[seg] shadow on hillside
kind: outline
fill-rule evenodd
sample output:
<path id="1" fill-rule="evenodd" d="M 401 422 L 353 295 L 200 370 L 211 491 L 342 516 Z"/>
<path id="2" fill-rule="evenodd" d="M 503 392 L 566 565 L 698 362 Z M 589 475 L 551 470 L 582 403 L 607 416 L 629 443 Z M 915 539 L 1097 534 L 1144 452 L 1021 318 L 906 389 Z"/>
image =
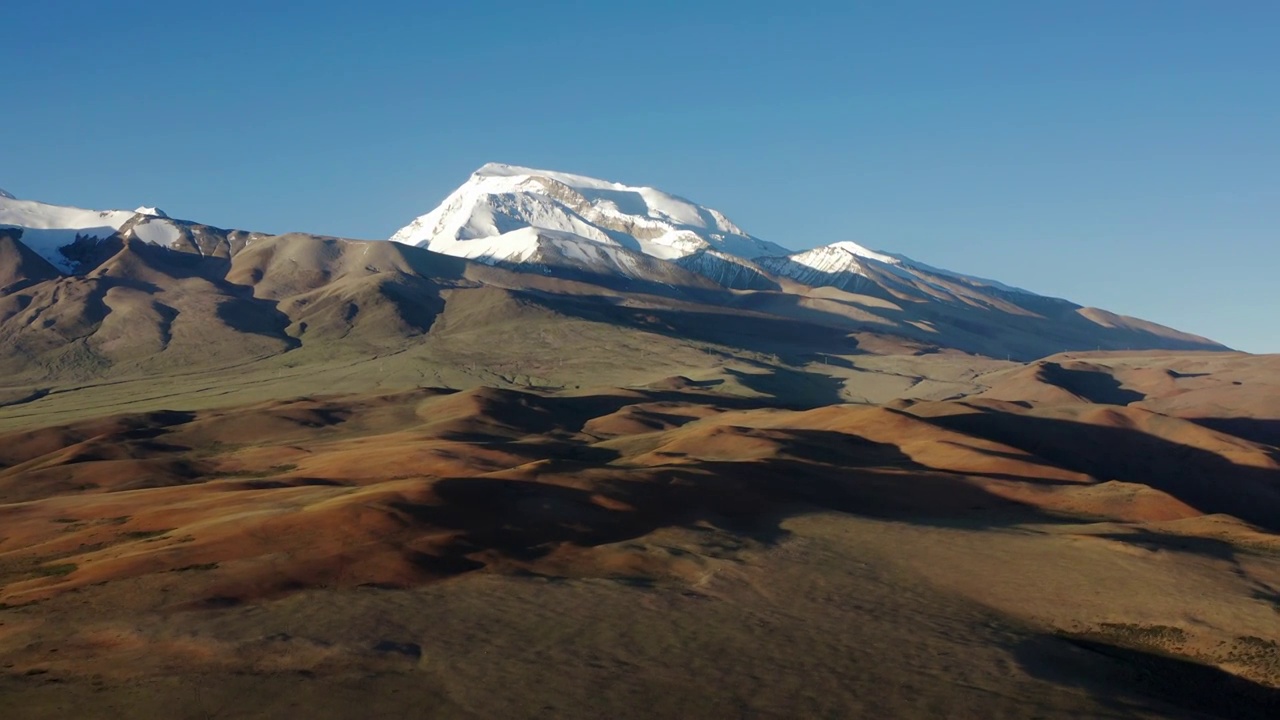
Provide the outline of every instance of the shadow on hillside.
<path id="1" fill-rule="evenodd" d="M 888 334 L 992 356 L 1006 356 L 1024 362 L 1071 350 L 1152 348 L 1175 349 L 1211 349 L 1206 344 L 1170 338 L 1122 327 L 1110 327 L 1093 321 L 1080 312 L 1083 307 L 1065 300 L 986 286 L 977 297 L 959 285 L 943 291 L 930 284 L 903 284 L 898 276 L 871 268 L 870 276 L 814 272 L 806 284 L 833 287 L 852 293 L 889 301 L 901 309 L 861 308 L 897 322 L 897 327 L 885 328 L 869 324 L 859 329 Z M 926 332 L 912 326 L 912 322 L 924 322 L 937 329 L 938 333 Z M 792 314 L 821 312 L 811 308 L 797 307 Z M 847 327 L 848 320 L 835 324 Z M 994 304 L 981 296 L 995 299 Z"/>
<path id="2" fill-rule="evenodd" d="M 997 497 L 955 475 L 935 472 L 911 460 L 894 446 L 830 431 L 788 431 L 779 453 L 785 457 L 746 461 L 689 460 L 666 466 L 602 468 L 584 475 L 590 464 L 562 462 L 540 481 L 474 477 L 439 480 L 432 485 L 432 503 L 397 502 L 392 507 L 426 526 L 455 531 L 454 540 L 436 551 L 441 565 L 456 566 L 474 557 L 498 555 L 524 562 L 535 562 L 565 543 L 589 547 L 639 538 L 666 527 L 697 527 L 701 522 L 770 544 L 788 535 L 783 526 L 788 517 L 822 510 L 926 524 L 952 524 L 961 516 L 971 528 L 1002 527 L 1012 523 L 1061 521 L 1026 505 Z"/>
<path id="3" fill-rule="evenodd" d="M 1027 640 L 1014 648 L 1014 654 L 1022 669 L 1034 677 L 1065 687 L 1083 690 L 1124 718 L 1151 713 L 1168 716 L 1172 708 L 1181 712 L 1173 717 L 1269 720 L 1280 716 L 1280 690 L 1239 677 L 1214 667 L 1157 652 L 1120 646 L 1092 639 L 1044 635 Z"/>
<path id="4" fill-rule="evenodd" d="M 735 377 L 746 388 L 773 397 L 779 406 L 794 408 L 812 408 L 845 402 L 842 393 L 844 382 L 838 378 L 825 375 L 782 367 L 765 366 L 769 370 L 764 373 L 748 373 L 726 368 L 726 372 Z"/>
<path id="5" fill-rule="evenodd" d="M 633 453 L 599 445 L 579 434 L 588 421 L 637 403 L 684 402 L 730 409 L 777 406 L 777 402 L 677 390 L 619 391 L 611 396 L 563 397 L 489 388 L 473 392 L 468 404 L 448 406 L 440 418 L 431 418 L 429 405 L 418 412 L 424 439 L 441 438 L 504 452 L 510 459 L 483 474 L 434 480 L 417 460 L 385 469 L 406 488 L 369 504 L 398 517 L 398 529 L 381 529 L 351 546 L 373 552 L 393 547 L 422 572 L 416 583 L 477 569 L 500 559 L 532 564 L 567 544 L 588 547 L 640 538 L 660 529 L 715 527 L 771 544 L 786 536 L 787 519 L 817 510 L 931 526 L 997 528 L 1026 523 L 1079 522 L 992 493 L 975 483 L 968 473 L 935 469 L 914 460 L 900 446 L 834 430 L 737 427 L 729 423 Z M 1226 512 L 1274 531 L 1280 524 L 1280 471 L 1238 466 L 1213 453 L 1163 440 L 1132 429 L 1090 425 L 993 411 L 918 420 L 1019 448 L 1048 463 L 1099 478 L 1141 483 L 1164 491 L 1205 512 Z M 241 479 L 268 481 L 234 486 L 212 472 L 222 436 L 205 431 L 198 449 L 167 442 L 165 436 L 201 419 L 201 414 L 168 412 L 117 418 L 109 431 L 92 424 L 28 438 L 10 434 L 0 440 L 30 442 L 36 458 L 77 443 L 83 446 L 33 470 L 10 474 L 0 485 L 0 499 L 11 502 L 82 491 L 83 477 L 119 478 L 111 463 L 124 459 L 147 472 L 144 484 L 106 485 L 100 491 L 219 481 L 225 483 L 209 490 L 241 489 L 264 493 L 256 502 L 273 503 L 272 494 L 320 480 L 292 476 L 276 467 Z M 404 423 L 365 429 L 338 399 L 333 406 L 276 409 L 278 438 L 259 437 L 258 445 L 299 443 L 298 426 L 324 428 L 353 422 L 363 442 L 406 430 Z M 1116 535 L 1115 540 L 1230 559 L 1235 550 L 1217 541 L 1147 533 Z M 272 542 L 305 554 L 305 538 L 280 536 Z M 1255 582 L 1258 598 L 1276 602 L 1277 589 Z M 1055 484 L 1035 477 L 992 475 L 1008 482 Z M 410 393 L 402 401 L 417 403 L 422 395 Z"/>
<path id="6" fill-rule="evenodd" d="M 1143 528 L 1128 532 L 1105 533 L 1093 536 L 1116 541 L 1153 551 L 1182 552 L 1232 562 L 1236 559 L 1237 547 L 1228 542 L 1214 538 L 1180 535 L 1158 532 Z"/>
<path id="7" fill-rule="evenodd" d="M 1216 431 L 1225 433 L 1248 440 L 1280 449 L 1280 420 L 1274 419 L 1239 418 L 1187 418 L 1193 422 Z"/>
<path id="8" fill-rule="evenodd" d="M 750 410 L 778 406 L 779 402 L 772 398 L 755 398 L 702 392 L 697 389 L 717 387 L 722 381 L 689 382 L 695 390 L 641 388 L 617 393 L 576 396 L 545 395 L 508 388 L 486 388 L 477 391 L 482 416 L 501 419 L 501 426 L 518 428 L 520 436 L 535 436 L 545 434 L 551 437 L 561 437 L 581 432 L 588 421 L 610 415 L 630 406 L 649 403 L 688 404 L 725 410 Z M 446 436 L 452 439 L 473 442 L 506 442 L 510 435 L 489 433 L 481 430 Z M 430 412 L 424 418 L 431 421 Z"/>
<path id="9" fill-rule="evenodd" d="M 1019 414 L 985 411 L 973 413 L 919 419 L 945 428 L 999 442 L 1025 451 L 1064 468 L 1089 475 L 1101 481 L 1116 480 L 1143 484 L 1169 494 L 1204 513 L 1227 513 L 1270 531 L 1280 531 L 1280 470 L 1238 465 L 1215 453 L 1166 440 L 1134 429 L 1088 424 Z"/>
<path id="10" fill-rule="evenodd" d="M 1090 370 L 1067 368 L 1057 363 L 1047 362 L 1041 364 L 1038 373 L 1040 379 L 1047 383 L 1064 389 L 1090 402 L 1123 406 L 1143 400 L 1147 397 L 1142 393 L 1123 388 L 1119 380 L 1107 372 Z"/>
<path id="11" fill-rule="evenodd" d="M 105 258 L 97 268 L 88 274 L 108 286 L 116 285 L 136 289 L 153 294 L 163 289 L 132 276 L 138 266 L 179 281 L 200 280 L 210 285 L 222 297 L 215 307 L 215 316 L 229 327 L 239 332 L 264 336 L 281 341 L 289 350 L 298 347 L 301 342 L 285 333 L 291 321 L 278 308 L 275 302 L 254 297 L 252 288 L 234 284 L 225 279 L 232 263 L 229 259 L 178 251 L 137 241 L 122 242 L 117 240 L 102 243 L 102 251 L 115 248 L 116 252 Z"/>
<path id="12" fill-rule="evenodd" d="M 1106 533 L 1097 536 L 1143 548 L 1147 550 L 1189 553 L 1230 563 L 1234 566 L 1233 571 L 1237 576 L 1251 584 L 1253 597 L 1272 606 L 1280 613 L 1280 589 L 1251 575 L 1238 561 L 1239 549 L 1231 543 L 1213 538 L 1170 534 L 1143 529 L 1138 529 L 1131 532 Z"/>
<path id="13" fill-rule="evenodd" d="M 575 296 L 519 291 L 518 296 L 559 313 L 584 320 L 611 324 L 663 335 L 683 341 L 692 341 L 742 349 L 760 354 L 777 355 L 781 359 L 798 358 L 817 352 L 838 355 L 858 354 L 857 341 L 835 328 L 777 316 L 763 315 L 747 315 L 734 311 L 682 310 L 666 308 L 624 306 L 616 303 L 615 299 L 599 296 Z"/>

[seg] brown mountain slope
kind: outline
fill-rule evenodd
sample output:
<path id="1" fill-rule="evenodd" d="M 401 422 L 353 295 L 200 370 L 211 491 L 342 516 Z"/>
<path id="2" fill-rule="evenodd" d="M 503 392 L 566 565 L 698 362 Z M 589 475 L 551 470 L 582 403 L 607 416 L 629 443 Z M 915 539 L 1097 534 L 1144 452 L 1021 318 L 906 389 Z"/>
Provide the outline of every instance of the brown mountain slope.
<path id="1" fill-rule="evenodd" d="M 1182 418 L 1272 446 L 1280 447 L 1280 356 L 1254 356 L 1236 353 L 1195 353 L 1164 355 L 1156 353 L 1074 353 L 1050 358 L 1026 367 L 994 374 L 989 377 L 990 387 L 974 396 L 1044 404 L 1055 404 L 1079 401 L 1120 403 Z"/>
<path id="2" fill-rule="evenodd" d="M 68 379 L 91 377 L 98 375 L 163 372 L 177 367 L 208 367 L 281 353 L 297 343 L 283 334 L 287 319 L 267 303 L 259 302 L 219 277 L 218 262 L 128 240 L 88 275 L 46 281 L 0 298 L 9 310 L 0 314 L 0 363 L 15 376 L 34 373 Z"/>
<path id="3" fill-rule="evenodd" d="M 230 282 L 251 288 L 255 297 L 276 302 L 279 310 L 290 319 L 288 334 L 304 342 L 343 341 L 355 345 L 400 346 L 427 331 L 445 304 L 439 291 L 462 277 L 464 262 L 443 256 L 425 257 L 393 243 L 355 243 L 338 239 L 299 235 L 260 239 L 235 256 L 226 277 Z"/>
<path id="4" fill-rule="evenodd" d="M 21 229 L 0 227 L 0 296 L 19 291 L 33 284 L 58 278 L 60 274 L 56 268 L 21 243 Z"/>
<path id="5" fill-rule="evenodd" d="M 221 232 L 207 249 L 196 240 L 170 251 L 129 238 L 94 242 L 84 276 L 51 278 L 39 273 L 0 294 L 4 320 L 0 363 L 11 375 L 47 384 L 135 376 L 140 372 L 226 368 L 297 350 L 286 364 L 394 353 L 437 343 L 429 332 L 442 313 L 480 318 L 468 329 L 477 336 L 503 333 L 508 317 L 446 306 L 479 301 L 483 307 L 494 294 L 454 291 L 485 287 L 510 293 L 522 304 L 543 306 L 540 332 L 555 334 L 559 325 L 599 324 L 584 339 L 617 331 L 646 343 L 658 334 L 666 337 L 659 345 L 680 345 L 797 371 L 818 360 L 867 354 L 914 354 L 957 351 L 997 357 L 1031 358 L 1072 346 L 1206 346 L 1198 340 L 1163 335 L 1148 328 L 1099 325 L 1049 300 L 1014 311 L 989 306 L 888 300 L 787 282 L 775 290 L 729 290 L 682 278 L 680 273 L 628 278 L 546 267 L 536 272 L 515 272 L 386 242 L 362 242 L 294 234 L 276 237 Z M 495 368 L 483 381 L 529 375 L 496 369 L 510 363 L 510 348 L 481 343 L 464 351 L 469 365 Z M 586 357 L 598 352 L 595 341 L 562 336 L 559 349 L 564 357 Z M 542 382 L 561 385 L 582 384 L 565 374 L 542 377 Z M 438 355 L 456 355 L 455 349 L 443 347 Z"/>

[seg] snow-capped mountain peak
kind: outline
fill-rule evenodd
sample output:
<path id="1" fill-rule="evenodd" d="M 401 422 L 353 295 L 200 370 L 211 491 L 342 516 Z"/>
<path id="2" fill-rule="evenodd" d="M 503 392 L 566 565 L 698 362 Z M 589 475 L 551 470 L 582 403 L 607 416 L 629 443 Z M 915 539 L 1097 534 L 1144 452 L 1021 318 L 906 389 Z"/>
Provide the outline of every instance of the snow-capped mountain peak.
<path id="1" fill-rule="evenodd" d="M 0 226 L 15 226 L 23 229 L 22 242 L 64 272 L 71 272 L 74 268 L 74 264 L 59 250 L 71 244 L 79 237 L 105 238 L 114 234 L 136 214 L 132 211 L 120 210 L 99 211 L 4 197 L 0 199 Z"/>
<path id="2" fill-rule="evenodd" d="M 14 195 L 13 195 L 1 188 L 0 189 L 0 199 L 16 199 Z"/>
<path id="3" fill-rule="evenodd" d="M 994 281 L 936 268 L 901 255 L 871 250 L 851 241 L 843 241 L 781 257 L 761 258 L 756 261 L 760 266 L 778 275 L 812 286 L 833 286 L 857 292 L 887 293 L 893 297 L 958 301 L 972 304 L 977 296 L 983 296 L 982 302 L 988 304 L 993 301 L 985 295 L 993 292 L 1035 295 L 1026 291 Z"/>
<path id="4" fill-rule="evenodd" d="M 536 254 L 538 233 L 515 233 L 525 228 L 575 235 L 579 240 L 613 246 L 671 261 L 709 248 L 744 258 L 785 253 L 783 247 L 750 236 L 717 211 L 650 187 L 632 186 L 574 174 L 495 163 L 484 165 L 435 209 L 413 221 L 390 238 L 395 241 L 422 246 L 438 252 L 496 263 L 518 263 Z"/>
<path id="5" fill-rule="evenodd" d="M 902 259 L 895 256 L 869 249 L 852 241 L 841 241 L 832 244 L 826 247 L 847 252 L 857 257 L 870 259 L 889 264 L 900 264 Z"/>
<path id="6" fill-rule="evenodd" d="M 158 208 L 145 206 L 132 210 L 93 210 L 18 199 L 6 194 L 0 197 L 0 225 L 22 228 L 22 243 L 66 274 L 77 272 L 79 262 L 72 258 L 82 253 L 70 249 L 78 242 L 94 242 L 117 236 L 172 248 L 182 246 L 202 252 L 201 245 L 217 240 L 211 234 L 224 236 L 225 232 L 203 226 L 193 231 L 194 224 L 172 219 Z"/>
<path id="7" fill-rule="evenodd" d="M 636 265 L 618 259 L 646 256 L 669 261 L 729 288 L 778 288 L 768 272 L 810 285 L 832 285 L 861 292 L 882 292 L 891 295 L 955 300 L 990 291 L 1019 292 L 1015 287 L 934 268 L 895 254 L 873 250 L 850 240 L 796 253 L 750 235 L 718 211 L 651 187 L 629 185 L 576 174 L 489 162 L 478 169 L 439 205 L 393 235 L 392 240 L 487 263 L 537 267 L 578 265 L 582 270 L 613 272 L 634 277 Z"/>
<path id="8" fill-rule="evenodd" d="M 537 169 L 521 166 L 498 163 L 486 163 L 473 173 L 472 178 L 485 177 L 512 177 L 516 178 L 543 177 L 574 187 L 606 190 L 613 189 L 621 189 L 627 187 L 620 184 L 576 174 Z"/>

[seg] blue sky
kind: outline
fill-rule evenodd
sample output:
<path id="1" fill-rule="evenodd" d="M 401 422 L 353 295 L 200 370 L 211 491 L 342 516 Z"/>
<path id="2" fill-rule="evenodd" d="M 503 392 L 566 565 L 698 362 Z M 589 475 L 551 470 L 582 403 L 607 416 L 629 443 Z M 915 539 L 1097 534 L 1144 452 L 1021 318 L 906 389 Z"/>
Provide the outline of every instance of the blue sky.
<path id="1" fill-rule="evenodd" d="M 0 115 L 0 185 L 21 197 L 98 208 L 155 204 L 177 216 L 228 227 L 382 238 L 433 206 L 485 161 L 509 162 L 653 185 L 719 209 L 751 233 L 797 249 L 848 239 L 954 269 L 1164 323 L 1255 352 L 1280 352 L 1280 3 L 1159 1 L 810 3 L 804 2 L 327 2 L 297 3 L 11 0 L 5 4 L 6 105 Z"/>

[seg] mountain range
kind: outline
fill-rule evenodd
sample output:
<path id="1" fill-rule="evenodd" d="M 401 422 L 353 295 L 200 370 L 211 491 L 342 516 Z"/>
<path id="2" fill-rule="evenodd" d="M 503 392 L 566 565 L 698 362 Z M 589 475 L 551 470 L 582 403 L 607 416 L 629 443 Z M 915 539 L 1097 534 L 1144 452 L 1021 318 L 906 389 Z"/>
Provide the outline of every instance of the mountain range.
<path id="1" fill-rule="evenodd" d="M 526 168 L 486 164 L 442 203 L 385 241 L 230 230 L 172 217 L 158 209 L 89 211 L 0 195 L 0 704 L 20 718 L 152 716 L 499 717 L 1280 717 L 1280 357 L 1232 352 L 1204 338 L 844 241 L 796 252 L 752 235 L 720 212 L 657 190 Z"/>
<path id="2" fill-rule="evenodd" d="M 429 345 L 466 324 L 471 333 L 502 325 L 516 306 L 539 315 L 535 323 L 583 323 L 663 336 L 670 342 L 694 341 L 723 354 L 757 353 L 794 368 L 851 354 L 957 352 L 1023 361 L 1069 350 L 1126 349 L 1224 350 L 1219 343 L 1159 325 L 939 268 L 847 241 L 796 252 L 748 233 L 719 211 L 658 190 L 557 172 L 488 163 L 434 209 L 412 221 L 386 241 L 363 241 L 299 234 L 271 235 L 175 219 L 156 208 L 96 211 L 0 196 L 0 366 L 17 375 L 94 377 L 156 370 L 160 367 L 221 365 L 281 355 L 324 342 L 328 354 Z"/>

